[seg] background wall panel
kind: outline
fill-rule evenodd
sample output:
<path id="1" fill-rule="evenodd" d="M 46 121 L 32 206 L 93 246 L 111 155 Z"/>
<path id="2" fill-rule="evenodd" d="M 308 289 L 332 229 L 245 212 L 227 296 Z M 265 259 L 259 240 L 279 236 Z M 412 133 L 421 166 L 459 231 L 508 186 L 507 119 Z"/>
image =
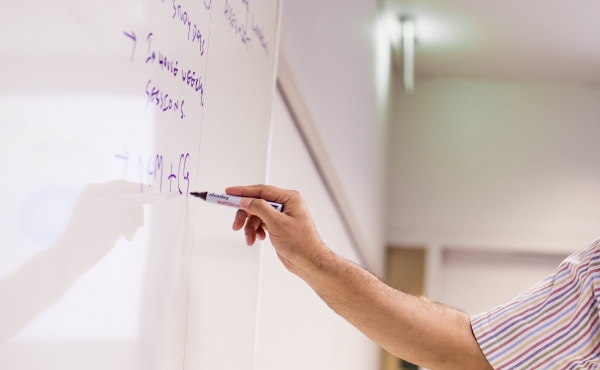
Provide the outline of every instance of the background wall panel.
<path id="1" fill-rule="evenodd" d="M 356 329 L 331 310 L 306 283 L 286 270 L 277 257 L 269 241 L 263 243 L 263 266 L 261 279 L 260 306 L 256 348 L 255 369 L 343 369 L 369 370 L 378 368 L 379 356 L 378 347 Z M 360 264 L 340 217 L 321 180 L 281 97 L 277 95 L 274 110 L 270 173 L 268 182 L 272 185 L 301 191 L 307 204 L 322 240 L 336 253 Z"/>

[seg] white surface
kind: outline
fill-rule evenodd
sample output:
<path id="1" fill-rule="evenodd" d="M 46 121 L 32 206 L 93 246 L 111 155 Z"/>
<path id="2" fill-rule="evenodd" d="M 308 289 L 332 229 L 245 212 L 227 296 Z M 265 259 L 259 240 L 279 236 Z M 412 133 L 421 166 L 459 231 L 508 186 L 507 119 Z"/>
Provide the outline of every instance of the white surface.
<path id="1" fill-rule="evenodd" d="M 255 369 L 265 370 L 288 369 L 292 370 L 317 369 L 350 369 L 361 370 L 378 369 L 379 348 L 361 333 L 331 310 L 306 283 L 286 270 L 277 257 L 271 244 L 266 241 L 263 246 L 264 250 L 258 326 L 258 337 Z M 272 185 L 300 190 L 303 195 L 322 240 L 337 253 L 360 264 L 351 246 L 351 242 L 303 143 L 279 95 L 275 102 L 274 114 L 273 143 L 269 181 Z"/>
<path id="2" fill-rule="evenodd" d="M 321 136 L 323 142 L 340 179 L 365 236 L 369 240 L 370 248 L 362 252 L 376 273 L 382 276 L 384 263 L 383 224 L 383 205 L 382 200 L 384 168 L 383 147 L 385 130 L 378 114 L 375 87 L 375 23 L 377 12 L 377 2 L 358 0 L 341 2 L 332 0 L 287 0 L 283 3 L 281 46 Z"/>
<path id="3" fill-rule="evenodd" d="M 390 194 L 391 203 L 388 209 L 388 239 L 391 244 L 434 245 L 496 250 L 500 248 L 533 252 L 552 252 L 568 254 L 583 247 L 598 237 L 600 222 L 600 166 L 597 159 L 600 155 L 598 118 L 600 114 L 600 91 L 575 85 L 508 82 L 440 78 L 421 82 L 414 95 L 397 97 L 392 138 L 393 148 L 391 161 Z"/>
<path id="4" fill-rule="evenodd" d="M 181 368 L 186 353 L 219 355 L 225 338 L 236 345 L 238 368 L 249 368 L 251 361 L 258 254 L 244 247 L 242 238 L 230 232 L 231 210 L 201 206 L 185 196 L 187 192 L 207 188 L 218 190 L 235 183 L 257 183 L 265 180 L 271 104 L 274 86 L 279 0 L 136 1 L 46 2 L 31 0 L 20 2 L 3 2 L 0 6 L 0 76 L 1 174 L 0 293 L 0 369 L 150 369 Z M 185 367 L 216 369 L 208 355 L 203 362 L 191 355 L 185 358 Z M 228 288 L 247 292 L 232 302 L 221 294 Z M 150 191 L 174 194 L 170 199 L 147 198 Z M 234 323 L 243 322 L 223 336 L 221 323 Z M 237 271 L 232 281 L 216 278 L 225 271 Z M 170 95 L 161 97 L 152 95 L 153 86 Z M 173 66 L 159 63 L 165 54 Z M 181 78 L 189 72 L 197 81 Z M 235 303 L 229 311 L 221 309 L 228 303 Z"/>

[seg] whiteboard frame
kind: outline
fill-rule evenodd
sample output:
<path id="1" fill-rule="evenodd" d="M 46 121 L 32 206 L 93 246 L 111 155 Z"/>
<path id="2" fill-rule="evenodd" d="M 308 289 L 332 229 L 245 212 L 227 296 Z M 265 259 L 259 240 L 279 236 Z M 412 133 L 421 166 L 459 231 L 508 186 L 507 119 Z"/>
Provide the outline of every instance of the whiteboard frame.
<path id="1" fill-rule="evenodd" d="M 360 264 L 366 268 L 370 268 L 362 252 L 369 249 L 369 245 L 361 230 L 362 229 L 351 208 L 349 200 L 337 175 L 333 164 L 319 135 L 316 125 L 304 100 L 285 56 L 281 50 L 278 56 L 277 87 L 306 147 L 324 185 L 332 200 L 352 241 L 354 250 L 360 258 Z"/>

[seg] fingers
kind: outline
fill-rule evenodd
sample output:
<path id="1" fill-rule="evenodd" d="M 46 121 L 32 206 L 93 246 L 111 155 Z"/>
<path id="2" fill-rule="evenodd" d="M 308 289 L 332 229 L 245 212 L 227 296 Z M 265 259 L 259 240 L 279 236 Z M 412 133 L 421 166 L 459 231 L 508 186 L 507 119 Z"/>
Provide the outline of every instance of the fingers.
<path id="1" fill-rule="evenodd" d="M 250 186 L 238 186 L 226 188 L 226 192 L 231 195 L 240 196 L 244 198 L 253 198 L 262 199 L 273 202 L 277 202 L 283 204 L 283 214 L 290 215 L 297 215 L 306 212 L 304 202 L 300 193 L 294 190 L 286 190 L 271 186 L 265 185 L 254 185 Z"/>
<path id="2" fill-rule="evenodd" d="M 259 229 L 262 222 L 260 218 L 256 216 L 251 216 L 247 221 L 245 226 L 246 244 L 250 246 L 253 245 L 256 240 L 257 234 L 257 230 Z"/>
<path id="3" fill-rule="evenodd" d="M 243 210 L 252 215 L 255 215 L 262 219 L 264 223 L 270 227 L 278 223 L 283 214 L 271 206 L 266 200 L 260 199 L 244 198 L 240 203 Z"/>
<path id="4" fill-rule="evenodd" d="M 266 185 L 254 185 L 250 186 L 242 186 L 230 187 L 225 190 L 228 194 L 242 197 L 240 204 L 242 211 L 238 211 L 232 229 L 237 230 L 241 229 L 246 220 L 246 241 L 248 245 L 252 245 L 257 239 L 264 240 L 268 231 L 272 240 L 274 236 L 281 238 L 289 234 L 289 230 L 292 224 L 299 222 L 303 224 L 307 222 L 310 224 L 310 216 L 300 193 L 293 190 L 285 190 Z M 267 201 L 272 201 L 284 204 L 284 211 L 281 212 L 272 207 Z M 253 218 L 255 215 L 258 219 Z"/>
<path id="5" fill-rule="evenodd" d="M 226 188 L 226 193 L 232 195 L 250 198 L 259 198 L 264 199 L 270 201 L 276 201 L 282 199 L 286 195 L 288 191 L 278 188 L 272 186 L 264 185 L 254 185 L 250 186 L 238 186 Z"/>
<path id="6" fill-rule="evenodd" d="M 244 225 L 248 216 L 248 215 L 244 210 L 240 209 L 239 209 L 236 214 L 232 227 L 234 231 L 237 231 L 241 229 Z"/>
<path id="7" fill-rule="evenodd" d="M 256 234 L 257 239 L 261 240 L 265 240 L 266 238 L 266 232 L 263 227 L 264 224 L 260 224 L 262 225 L 257 229 Z"/>
<path id="8" fill-rule="evenodd" d="M 246 225 L 247 243 L 250 245 L 254 243 L 255 239 L 264 240 L 266 237 L 266 231 L 267 229 L 266 224 L 263 223 L 261 219 L 256 216 L 252 216 L 248 215 L 245 211 L 241 209 L 237 211 L 232 227 L 235 232 L 239 230 Z M 254 233 L 255 238 L 251 237 Z M 248 218 L 248 223 L 245 222 Z"/>

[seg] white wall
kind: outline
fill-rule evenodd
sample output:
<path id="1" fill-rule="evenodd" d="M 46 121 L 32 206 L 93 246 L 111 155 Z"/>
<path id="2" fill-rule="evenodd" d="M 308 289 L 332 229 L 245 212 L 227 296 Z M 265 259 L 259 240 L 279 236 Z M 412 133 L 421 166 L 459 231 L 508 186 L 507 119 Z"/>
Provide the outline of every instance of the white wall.
<path id="1" fill-rule="evenodd" d="M 415 95 L 408 96 L 396 91 L 390 142 L 391 148 L 387 239 L 390 244 L 422 245 L 427 247 L 426 290 L 430 298 L 472 314 L 488 310 L 511 299 L 555 270 L 565 256 L 593 241 L 600 233 L 600 148 L 597 143 L 600 132 L 600 91 L 576 85 L 450 78 L 418 80 Z"/>
<path id="2" fill-rule="evenodd" d="M 436 299 L 443 303 L 472 315 L 487 311 L 494 307 L 505 303 L 523 292 L 537 282 L 555 272 L 560 262 L 567 256 L 565 255 L 488 252 L 449 249 L 444 251 L 443 262 L 439 268 L 441 277 L 440 282 L 440 295 Z"/>
<path id="3" fill-rule="evenodd" d="M 377 114 L 374 79 L 374 67 L 373 30 L 377 9 L 376 0 L 364 1 L 353 0 L 341 3 L 333 0 L 286 0 L 283 5 L 281 45 L 320 133 L 322 139 L 353 208 L 371 248 L 363 253 L 373 271 L 380 274 L 383 270 L 383 208 L 381 204 L 384 166 L 382 154 L 382 130 Z"/>
<path id="4" fill-rule="evenodd" d="M 391 139 L 391 176 L 389 181 L 388 242 L 399 244 L 417 244 L 512 250 L 568 253 L 583 247 L 596 238 L 600 232 L 600 147 L 597 139 L 600 135 L 600 91 L 576 85 L 569 85 L 442 78 L 418 81 L 415 95 L 409 96 L 397 92 Z"/>
<path id="5" fill-rule="evenodd" d="M 336 369 L 361 370 L 378 369 L 379 348 L 356 329 L 330 309 L 306 283 L 286 270 L 277 257 L 271 244 L 266 241 L 263 246 L 263 254 L 255 364 L 254 368 L 262 370 L 278 369 L 301 370 Z M 275 101 L 270 172 L 269 180 L 272 185 L 301 191 L 320 235 L 324 242 L 338 254 L 356 262 L 360 263 L 342 222 L 321 180 L 280 96 Z"/>

